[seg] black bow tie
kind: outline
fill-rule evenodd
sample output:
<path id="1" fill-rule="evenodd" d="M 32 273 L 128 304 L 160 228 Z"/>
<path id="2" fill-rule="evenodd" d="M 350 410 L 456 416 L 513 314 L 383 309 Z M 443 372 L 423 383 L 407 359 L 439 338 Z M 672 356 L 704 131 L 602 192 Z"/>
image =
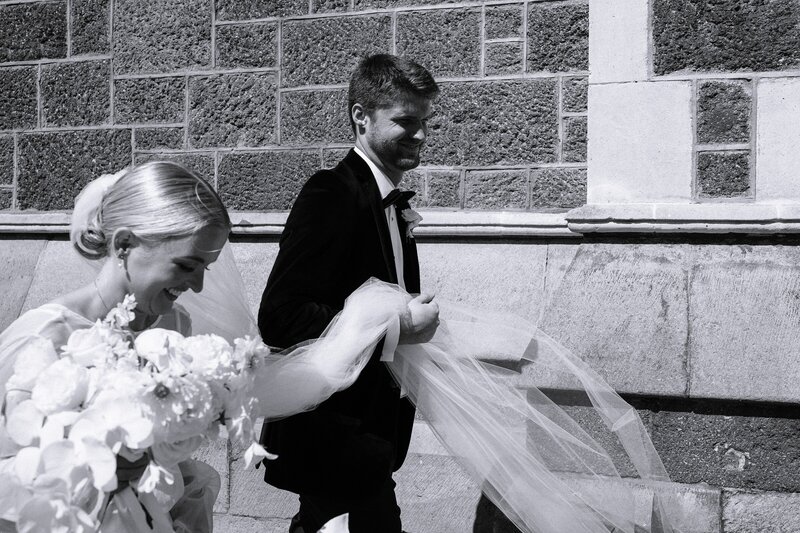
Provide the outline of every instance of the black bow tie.
<path id="1" fill-rule="evenodd" d="M 383 209 L 395 204 L 402 208 L 406 208 L 409 206 L 408 201 L 417 194 L 413 191 L 402 191 L 398 189 L 393 189 L 383 200 Z"/>

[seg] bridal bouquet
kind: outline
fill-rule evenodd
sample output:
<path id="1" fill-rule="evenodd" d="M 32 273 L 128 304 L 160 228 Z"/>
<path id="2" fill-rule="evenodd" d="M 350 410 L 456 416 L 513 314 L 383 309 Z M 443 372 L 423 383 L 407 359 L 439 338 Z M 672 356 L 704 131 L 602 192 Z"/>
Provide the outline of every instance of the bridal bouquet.
<path id="1" fill-rule="evenodd" d="M 130 296 L 91 328 L 73 331 L 66 345 L 56 349 L 49 340 L 36 336 L 19 349 L 12 378 L 7 383 L 8 394 L 0 421 L 0 442 L 7 441 L 15 458 L 0 464 L 0 519 L 16 522 L 19 531 L 96 531 L 111 496 L 121 488 L 116 475 L 118 455 L 132 462 L 146 456 L 149 462 L 142 476 L 131 484 L 138 494 L 151 494 L 168 509 L 182 490 L 177 463 L 189 458 L 205 437 L 227 436 L 239 449 L 245 449 L 246 464 L 273 456 L 255 442 L 254 421 L 257 405 L 252 393 L 255 375 L 269 350 L 260 340 L 246 337 L 230 343 L 216 335 L 183 336 L 177 332 L 160 329 L 147 330 L 134 339 L 127 325 L 133 318 L 134 298 Z"/>

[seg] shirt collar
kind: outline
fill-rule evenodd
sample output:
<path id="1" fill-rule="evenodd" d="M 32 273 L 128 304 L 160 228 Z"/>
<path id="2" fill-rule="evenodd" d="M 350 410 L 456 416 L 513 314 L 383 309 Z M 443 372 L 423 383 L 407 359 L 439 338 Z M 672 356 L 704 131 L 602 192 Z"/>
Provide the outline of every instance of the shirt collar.
<path id="1" fill-rule="evenodd" d="M 383 199 L 394 189 L 397 188 L 385 174 L 380 170 L 378 166 L 367 157 L 358 147 L 354 147 L 354 151 L 365 161 L 371 170 L 380 192 Z"/>

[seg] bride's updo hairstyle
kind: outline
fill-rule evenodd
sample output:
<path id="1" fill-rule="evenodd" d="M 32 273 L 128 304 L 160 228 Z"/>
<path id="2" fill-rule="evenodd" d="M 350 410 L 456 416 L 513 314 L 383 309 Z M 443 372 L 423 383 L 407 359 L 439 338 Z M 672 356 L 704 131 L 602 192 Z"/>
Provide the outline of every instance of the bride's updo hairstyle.
<path id="1" fill-rule="evenodd" d="M 166 240 L 189 237 L 206 226 L 217 226 L 230 229 L 231 223 L 228 213 L 214 189 L 204 180 L 179 164 L 163 161 L 155 161 L 134 166 L 113 175 L 104 175 L 89 183 L 77 197 L 72 218 L 70 237 L 74 247 L 84 257 L 95 260 L 107 257 L 113 248 L 112 240 L 116 230 L 124 227 L 130 229 L 138 239 L 149 245 L 154 245 Z"/>

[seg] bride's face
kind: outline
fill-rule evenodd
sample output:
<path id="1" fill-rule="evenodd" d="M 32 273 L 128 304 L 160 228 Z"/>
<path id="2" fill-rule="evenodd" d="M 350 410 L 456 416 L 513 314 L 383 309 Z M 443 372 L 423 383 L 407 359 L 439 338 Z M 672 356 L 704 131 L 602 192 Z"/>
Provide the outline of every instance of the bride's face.
<path id="1" fill-rule="evenodd" d="M 127 260 L 127 271 L 129 278 L 129 289 L 136 297 L 138 310 L 150 315 L 160 315 L 169 311 L 180 294 L 190 289 L 198 293 L 202 290 L 205 271 L 210 264 L 216 261 L 228 237 L 228 230 L 217 226 L 208 226 L 189 237 L 164 241 L 154 246 L 140 245 L 131 248 Z"/>

